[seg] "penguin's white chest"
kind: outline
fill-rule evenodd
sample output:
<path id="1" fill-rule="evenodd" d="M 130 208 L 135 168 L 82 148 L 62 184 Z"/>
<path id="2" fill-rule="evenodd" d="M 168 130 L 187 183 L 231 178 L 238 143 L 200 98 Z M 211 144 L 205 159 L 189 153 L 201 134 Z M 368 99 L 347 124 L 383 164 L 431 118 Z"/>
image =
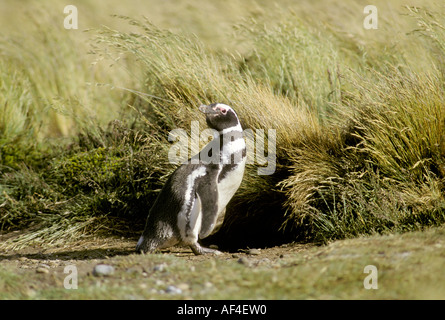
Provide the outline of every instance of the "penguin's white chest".
<path id="1" fill-rule="evenodd" d="M 229 171 L 223 179 L 217 184 L 218 192 L 218 214 L 222 212 L 235 193 L 239 187 L 242 181 L 246 160 L 245 156 L 237 166 L 233 170 Z"/>

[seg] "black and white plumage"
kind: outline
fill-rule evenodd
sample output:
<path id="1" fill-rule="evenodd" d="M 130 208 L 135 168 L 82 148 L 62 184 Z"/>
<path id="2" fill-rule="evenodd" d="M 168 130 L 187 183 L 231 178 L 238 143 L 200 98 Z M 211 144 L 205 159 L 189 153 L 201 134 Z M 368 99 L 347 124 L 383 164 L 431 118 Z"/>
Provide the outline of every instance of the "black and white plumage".
<path id="1" fill-rule="evenodd" d="M 136 246 L 137 252 L 149 252 L 179 244 L 189 246 L 195 254 L 213 253 L 217 250 L 201 247 L 197 240 L 207 237 L 214 230 L 218 219 L 224 212 L 226 206 L 235 193 L 242 181 L 246 159 L 246 146 L 243 136 L 243 130 L 237 115 L 232 108 L 224 104 L 216 103 L 207 106 L 203 105 L 198 109 L 206 114 L 206 122 L 210 128 L 217 130 L 219 134 L 196 155 L 176 169 L 166 182 L 148 214 L 145 229 Z"/>

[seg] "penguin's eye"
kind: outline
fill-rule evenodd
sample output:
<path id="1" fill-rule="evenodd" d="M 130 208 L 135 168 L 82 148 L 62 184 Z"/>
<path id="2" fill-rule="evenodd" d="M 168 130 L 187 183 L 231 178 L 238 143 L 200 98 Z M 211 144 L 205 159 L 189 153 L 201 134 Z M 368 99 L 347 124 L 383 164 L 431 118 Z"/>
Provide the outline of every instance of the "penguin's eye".
<path id="1" fill-rule="evenodd" d="M 221 113 L 224 115 L 227 113 L 227 109 L 223 108 L 219 108 Z"/>

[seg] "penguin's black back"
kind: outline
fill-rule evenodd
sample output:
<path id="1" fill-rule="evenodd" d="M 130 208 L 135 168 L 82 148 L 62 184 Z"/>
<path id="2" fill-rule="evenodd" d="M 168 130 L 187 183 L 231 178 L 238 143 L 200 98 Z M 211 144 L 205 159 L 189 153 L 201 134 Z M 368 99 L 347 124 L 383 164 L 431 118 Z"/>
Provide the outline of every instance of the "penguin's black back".
<path id="1" fill-rule="evenodd" d="M 215 179 L 218 172 L 218 166 L 210 164 L 204 165 L 202 163 L 194 164 L 187 162 L 178 167 L 169 177 L 160 192 L 149 213 L 149 220 L 150 216 L 157 221 L 159 220 L 163 220 L 171 225 L 176 225 L 178 214 L 187 204 L 185 204 L 187 192 L 191 192 L 190 197 L 194 197 L 194 192 L 201 181 L 205 179 Z M 187 185 L 187 179 L 195 170 L 205 167 L 205 175 L 196 178 L 191 187 Z"/>

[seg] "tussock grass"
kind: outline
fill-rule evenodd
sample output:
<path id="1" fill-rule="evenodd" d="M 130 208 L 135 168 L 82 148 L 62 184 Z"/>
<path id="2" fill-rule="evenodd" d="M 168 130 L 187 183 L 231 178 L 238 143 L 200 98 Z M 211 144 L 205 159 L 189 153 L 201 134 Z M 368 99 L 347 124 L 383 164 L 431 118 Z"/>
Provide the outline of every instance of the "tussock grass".
<path id="1" fill-rule="evenodd" d="M 409 230 L 444 223 L 443 178 L 444 75 L 442 65 L 445 38 L 439 12 L 412 7 L 403 9 L 401 17 L 418 23 L 419 28 L 406 30 L 404 37 L 413 41 L 417 52 L 410 52 L 406 43 L 400 42 L 388 47 L 386 36 L 365 36 L 362 30 L 345 32 L 345 27 L 328 19 L 325 24 L 290 13 L 268 25 L 254 19 L 236 24 L 235 40 L 243 43 L 239 52 L 212 48 L 198 36 L 173 32 L 156 26 L 148 20 L 116 16 L 125 26 L 120 30 L 105 26 L 88 32 L 92 44 L 89 59 L 71 52 L 67 40 L 47 29 L 42 29 L 45 40 L 36 40 L 35 47 L 47 55 L 33 55 L 28 42 L 0 43 L 7 49 L 2 57 L 0 86 L 5 111 L 0 116 L 1 144 L 0 163 L 5 170 L 0 179 L 0 221 L 3 231 L 30 228 L 21 238 L 9 240 L 2 247 L 21 246 L 31 243 L 49 243 L 94 232 L 137 234 L 156 195 L 174 165 L 168 163 L 168 132 L 178 127 L 190 131 L 191 120 L 199 120 L 202 129 L 206 122 L 196 108 L 201 104 L 221 102 L 233 105 L 246 129 L 258 130 L 276 129 L 276 172 L 267 176 L 258 175 L 259 163 L 248 164 L 242 185 L 227 209 L 225 221 L 220 230 L 208 240 L 226 248 L 264 246 L 291 241 L 324 241 L 367 234 Z M 69 135 L 66 143 L 44 142 L 32 149 L 34 156 L 28 162 L 26 144 L 36 138 L 62 132 Z M 64 76 L 74 68 L 80 68 L 75 79 L 66 81 Z M 57 120 L 61 113 L 42 114 L 47 110 L 62 110 L 67 123 Z M 56 51 L 51 45 L 64 43 L 64 49 Z M 413 61 L 418 56 L 427 57 L 431 61 Z M 43 148 L 51 149 L 50 155 L 42 155 Z M 121 119 L 105 125 L 112 116 Z M 45 70 L 57 70 L 46 77 Z M 342 18 L 352 15 L 347 9 Z M 17 51 L 30 56 L 15 56 Z M 96 102 L 102 106 L 93 111 Z M 411 25 L 404 21 L 399 27 Z M 419 70 L 418 65 L 429 66 Z"/>
<path id="2" fill-rule="evenodd" d="M 288 97 L 291 102 L 305 107 L 322 117 L 330 113 L 331 103 L 340 101 L 340 79 L 338 75 L 340 66 L 339 53 L 328 30 L 321 31 L 305 23 L 294 14 L 286 14 L 287 19 L 283 23 L 271 28 L 255 24 L 237 26 L 245 32 L 240 32 L 246 40 L 252 43 L 252 54 L 243 61 L 243 67 L 258 81 L 264 82 L 267 86 L 273 88 L 274 94 Z"/>

